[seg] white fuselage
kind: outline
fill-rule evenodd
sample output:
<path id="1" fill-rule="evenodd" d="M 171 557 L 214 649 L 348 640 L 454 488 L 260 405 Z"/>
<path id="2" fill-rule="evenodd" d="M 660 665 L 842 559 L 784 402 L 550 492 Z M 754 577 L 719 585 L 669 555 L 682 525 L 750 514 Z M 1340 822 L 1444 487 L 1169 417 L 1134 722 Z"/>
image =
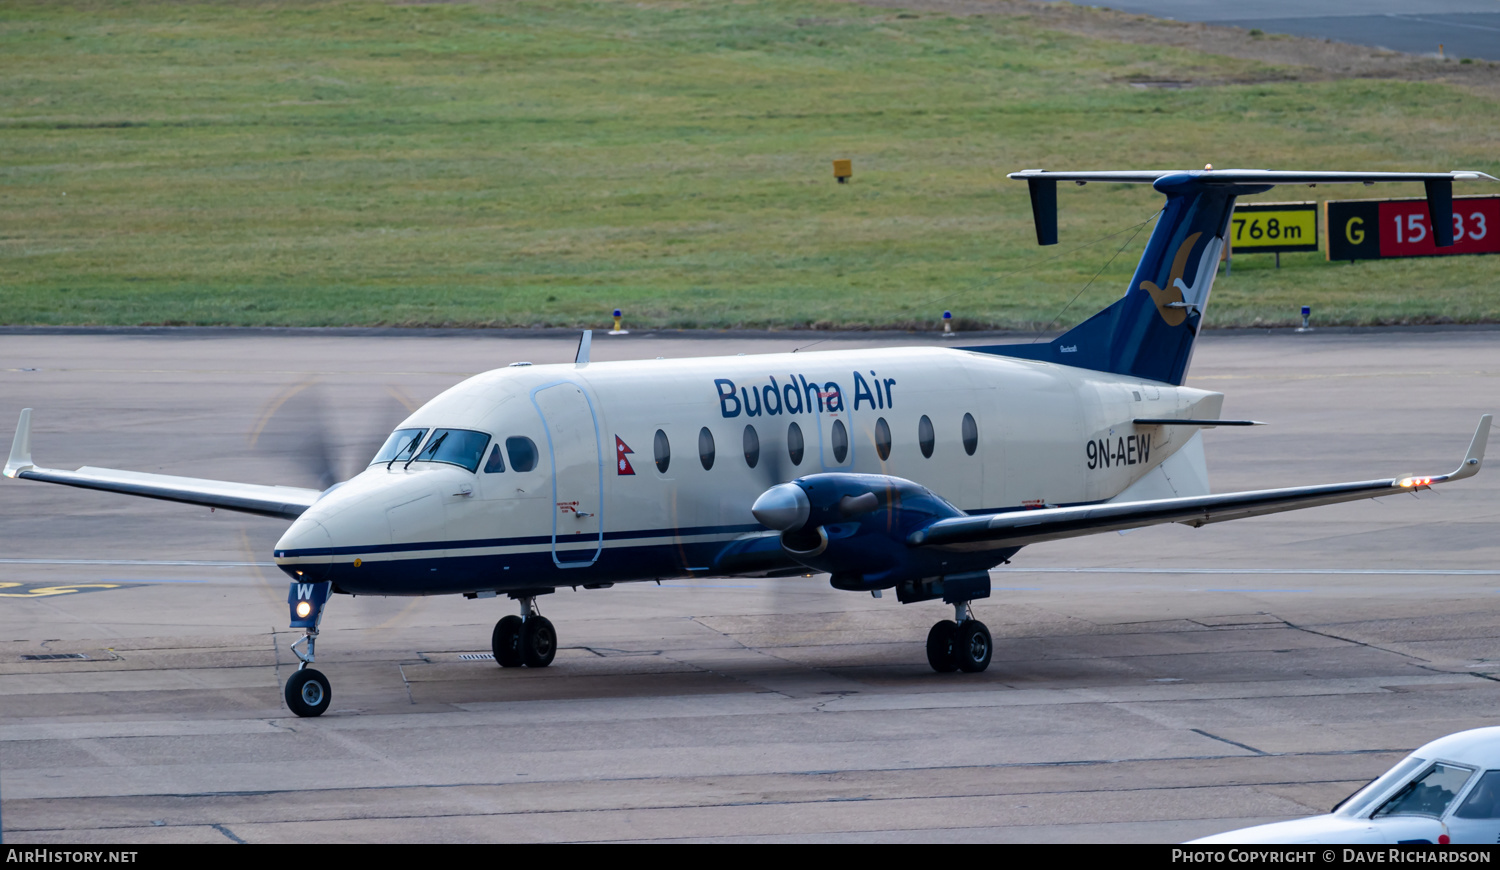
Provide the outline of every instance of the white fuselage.
<path id="1" fill-rule="evenodd" d="M 477 430 L 502 447 L 504 472 L 426 461 L 378 463 L 330 492 L 297 520 L 277 546 L 276 559 L 287 571 L 327 576 L 344 592 L 408 595 L 602 584 L 689 574 L 712 566 L 714 555 L 735 539 L 768 534 L 749 514 L 756 497 L 774 484 L 822 472 L 876 473 L 911 479 L 970 513 L 1111 500 L 1180 448 L 1194 431 L 1181 426 L 1135 426 L 1135 418 L 1217 417 L 1222 395 L 1063 366 L 948 348 L 908 348 L 686 359 L 510 367 L 479 374 L 442 393 L 409 417 L 400 428 Z M 536 445 L 536 467 L 519 471 L 503 449 L 517 438 Z M 796 426 L 804 445 L 799 462 L 790 454 Z"/>

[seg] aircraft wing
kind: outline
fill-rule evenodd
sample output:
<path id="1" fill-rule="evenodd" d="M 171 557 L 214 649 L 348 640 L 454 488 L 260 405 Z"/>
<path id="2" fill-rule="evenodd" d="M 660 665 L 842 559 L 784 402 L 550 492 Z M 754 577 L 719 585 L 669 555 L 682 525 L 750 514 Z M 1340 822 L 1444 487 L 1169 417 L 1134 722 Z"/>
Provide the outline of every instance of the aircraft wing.
<path id="1" fill-rule="evenodd" d="M 89 467 L 68 471 L 40 468 L 33 464 L 30 455 L 30 425 L 31 409 L 24 409 L 21 414 L 13 446 L 4 470 L 5 477 L 40 481 L 198 505 L 293 520 L 309 508 L 323 493 L 318 490 L 293 487 L 260 485 Z"/>
<path id="2" fill-rule="evenodd" d="M 1414 492 L 1441 483 L 1473 476 L 1481 466 L 1492 415 L 1483 415 L 1462 465 L 1449 475 L 1420 476 L 1177 498 L 1020 511 L 986 516 L 965 516 L 939 520 L 907 537 L 908 545 L 972 551 L 1013 547 L 1110 531 L 1119 531 L 1166 523 L 1179 523 L 1193 526 L 1406 492 Z"/>

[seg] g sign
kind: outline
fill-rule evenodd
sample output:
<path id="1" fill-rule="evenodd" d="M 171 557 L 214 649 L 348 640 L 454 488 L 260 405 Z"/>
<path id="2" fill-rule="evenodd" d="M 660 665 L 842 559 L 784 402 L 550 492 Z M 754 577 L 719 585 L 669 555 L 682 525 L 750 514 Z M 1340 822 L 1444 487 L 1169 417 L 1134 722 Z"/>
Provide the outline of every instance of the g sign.
<path id="1" fill-rule="evenodd" d="M 1454 246 L 1440 249 L 1435 246 L 1425 199 L 1325 201 L 1325 222 L 1329 229 L 1328 260 L 1346 260 L 1490 253 L 1500 253 L 1500 197 L 1490 196 L 1455 197 L 1453 201 Z"/>

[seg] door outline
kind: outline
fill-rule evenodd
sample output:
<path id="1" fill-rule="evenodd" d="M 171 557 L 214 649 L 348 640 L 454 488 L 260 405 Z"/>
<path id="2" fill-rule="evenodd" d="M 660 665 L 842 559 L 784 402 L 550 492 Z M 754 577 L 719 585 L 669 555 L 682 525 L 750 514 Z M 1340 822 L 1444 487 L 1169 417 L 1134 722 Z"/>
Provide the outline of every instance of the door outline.
<path id="1" fill-rule="evenodd" d="M 535 387 L 530 392 L 529 397 L 542 420 L 547 440 L 550 463 L 553 501 L 552 518 L 552 544 L 551 555 L 555 566 L 560 569 L 583 568 L 594 565 L 602 553 L 604 526 L 604 516 L 603 465 L 600 430 L 597 411 L 587 390 L 582 383 L 570 380 L 559 380 Z M 546 390 L 560 386 L 571 386 L 577 388 L 584 399 L 590 413 L 594 429 L 596 458 L 598 503 L 597 509 L 598 529 L 595 551 L 587 561 L 579 560 L 561 561 L 558 557 L 558 487 L 557 458 L 551 431 L 552 427 L 537 400 L 537 395 Z"/>

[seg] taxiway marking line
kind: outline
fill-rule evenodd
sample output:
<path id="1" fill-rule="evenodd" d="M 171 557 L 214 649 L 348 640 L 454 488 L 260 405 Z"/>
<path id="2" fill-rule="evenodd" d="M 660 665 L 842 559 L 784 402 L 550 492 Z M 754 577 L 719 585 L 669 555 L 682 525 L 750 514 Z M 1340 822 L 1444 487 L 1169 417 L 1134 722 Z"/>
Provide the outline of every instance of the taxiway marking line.
<path id="1" fill-rule="evenodd" d="M 1500 576 L 1500 569 L 1378 569 L 1266 568 L 1078 568 L 1055 567 L 1051 568 L 1015 568 L 992 572 L 1004 575 L 1034 573 L 1109 574 L 1226 575 L 1385 575 L 1408 576 Z"/>
<path id="2" fill-rule="evenodd" d="M 96 559 L 54 559 L 0 558 L 0 564 L 51 565 L 161 566 L 218 567 L 275 567 L 277 563 L 271 562 L 191 560 L 118 560 Z"/>

